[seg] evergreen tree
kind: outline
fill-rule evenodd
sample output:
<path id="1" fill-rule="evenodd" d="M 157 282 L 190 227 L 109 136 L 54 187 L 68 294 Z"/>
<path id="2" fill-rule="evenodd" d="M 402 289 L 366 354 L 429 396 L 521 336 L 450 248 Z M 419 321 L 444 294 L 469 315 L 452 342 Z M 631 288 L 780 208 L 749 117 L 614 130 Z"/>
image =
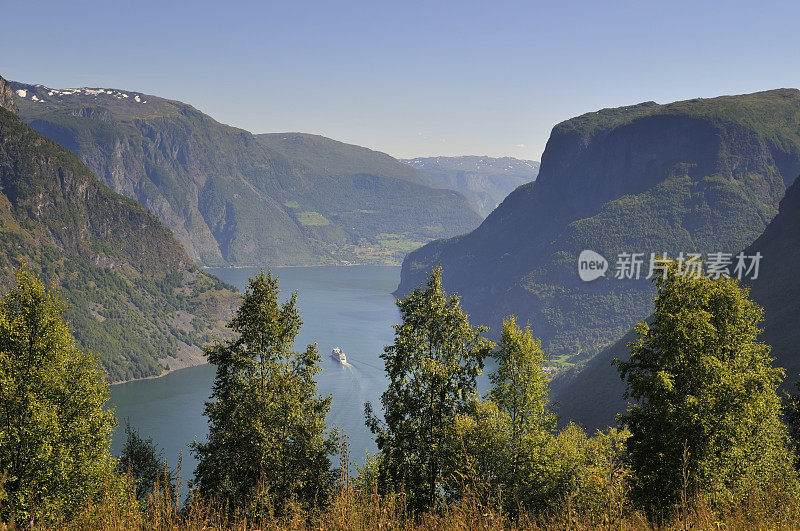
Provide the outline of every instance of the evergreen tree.
<path id="1" fill-rule="evenodd" d="M 119 459 L 118 466 L 122 471 L 130 474 L 136 486 L 136 496 L 138 500 L 146 500 L 148 496 L 154 493 L 156 483 L 159 482 L 164 492 L 169 493 L 174 492 L 178 478 L 174 471 L 169 469 L 161 451 L 149 436 L 147 439 L 142 438 L 138 431 L 129 424 L 126 424 L 125 429 L 126 439 Z"/>
<path id="2" fill-rule="evenodd" d="M 94 356 L 79 349 L 63 317 L 65 306 L 55 293 L 48 292 L 40 281 L 23 266 L 16 274 L 17 286 L 0 299 L 0 473 L 5 473 L 4 494 L 0 511 L 3 520 L 15 519 L 19 521 L 64 519 L 85 506 L 108 484 L 108 475 L 115 464 L 109 453 L 110 439 L 115 423 L 112 411 L 104 408 L 108 396 L 108 388 Z"/>
<path id="3" fill-rule="evenodd" d="M 660 511 L 674 507 L 683 493 L 706 492 L 713 503 L 726 504 L 764 488 L 769 481 L 789 476 L 791 464 L 785 441 L 786 431 L 779 418 L 780 400 L 776 393 L 783 371 L 772 366 L 770 347 L 758 340 L 763 310 L 748 298 L 748 290 L 729 277 L 713 279 L 679 274 L 676 264 L 671 264 L 667 277 L 656 277 L 658 291 L 651 324 L 637 324 L 638 339 L 630 344 L 631 356 L 628 362 L 615 361 L 623 379 L 627 380 L 626 396 L 635 402 L 619 420 L 632 431 L 627 444 L 635 480 L 634 496 L 647 508 Z"/>
<path id="4" fill-rule="evenodd" d="M 504 319 L 500 345 L 494 356 L 498 363 L 497 370 L 489 376 L 492 386 L 488 397 L 496 403 L 499 409 L 507 414 L 509 421 L 509 437 L 506 451 L 508 464 L 500 478 L 506 496 L 513 507 L 519 504 L 530 505 L 542 495 L 547 445 L 552 439 L 556 425 L 556 417 L 548 410 L 548 378 L 541 367 L 546 359 L 538 339 L 534 339 L 529 325 L 523 330 L 518 327 L 514 317 Z"/>
<path id="5" fill-rule="evenodd" d="M 381 481 L 385 489 L 406 490 L 411 510 L 422 510 L 432 507 L 443 493 L 443 471 L 454 450 L 447 443 L 447 432 L 454 420 L 475 397 L 476 377 L 480 375 L 485 357 L 491 352 L 492 343 L 482 337 L 483 327 L 472 328 L 455 295 L 448 297 L 443 290 L 441 268 L 436 268 L 431 273 L 425 286 L 418 287 L 398 303 L 402 320 L 395 328 L 395 344 L 386 347 L 382 356 L 390 385 L 381 398 L 385 420 L 383 424 L 373 415 L 370 403 L 365 404 L 367 424 L 375 435 L 380 453 Z"/>
<path id="6" fill-rule="evenodd" d="M 211 401 L 206 403 L 204 415 L 209 419 L 208 442 L 192 444 L 192 450 L 199 461 L 195 474 L 199 494 L 229 503 L 230 507 L 269 507 L 281 513 L 288 503 L 296 500 L 306 506 L 324 501 L 334 477 L 329 458 L 336 450 L 336 434 L 325 435 L 325 419 L 330 407 L 331 397 L 318 397 L 314 376 L 319 370 L 320 357 L 313 343 L 303 352 L 293 352 L 292 348 L 302 322 L 296 307 L 297 292 L 281 306 L 278 299 L 279 291 L 278 278 L 262 273 L 251 279 L 242 304 L 230 325 L 237 337 L 207 349 L 208 360 L 216 366 L 216 377 L 213 385 Z"/>

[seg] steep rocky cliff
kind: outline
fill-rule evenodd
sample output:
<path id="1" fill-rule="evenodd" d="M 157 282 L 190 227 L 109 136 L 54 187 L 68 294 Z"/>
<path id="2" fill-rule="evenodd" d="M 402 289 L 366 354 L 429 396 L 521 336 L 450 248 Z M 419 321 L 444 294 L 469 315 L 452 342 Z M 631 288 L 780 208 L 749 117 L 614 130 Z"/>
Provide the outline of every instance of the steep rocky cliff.
<path id="1" fill-rule="evenodd" d="M 100 180 L 116 191 L 142 203 L 172 230 L 192 258 L 205 265 L 290 265 L 357 262 L 398 262 L 409 249 L 435 238 L 464 233 L 478 225 L 480 218 L 457 192 L 429 188 L 420 174 L 387 155 L 319 137 L 292 133 L 257 137 L 246 131 L 221 124 L 187 104 L 131 91 L 98 88 L 56 89 L 13 82 L 22 118 L 35 129 L 75 152 Z"/>
<path id="2" fill-rule="evenodd" d="M 67 316 L 81 345 L 98 355 L 110 379 L 115 381 L 161 374 L 165 368 L 176 368 L 203 362 L 200 346 L 222 331 L 222 324 L 239 298 L 233 289 L 198 270 L 169 231 L 140 204 L 115 193 L 95 179 L 83 163 L 71 152 L 27 126 L 15 115 L 3 108 L 0 113 L 0 283 L 5 287 L 12 285 L 13 269 L 24 262 L 47 282 L 55 284 L 68 302 Z"/>
<path id="3" fill-rule="evenodd" d="M 0 76 L 0 107 L 14 114 L 18 115 L 19 111 L 16 105 L 13 90 L 12 88 L 6 80 Z"/>
<path id="4" fill-rule="evenodd" d="M 537 180 L 514 191 L 475 231 L 461 237 L 433 242 L 410 254 L 404 262 L 399 294 L 405 293 L 420 282 L 431 267 L 441 262 L 447 289 L 458 292 L 473 319 L 496 329 L 502 317 L 515 313 L 521 321 L 529 321 L 549 355 L 564 366 L 587 361 L 650 313 L 652 290 L 649 281 L 612 279 L 618 252 L 660 253 L 736 251 L 752 243 L 776 213 L 785 188 L 800 171 L 800 92 L 791 88 L 747 95 L 685 101 L 664 105 L 650 103 L 586 114 L 555 126 L 548 142 Z M 584 248 L 597 251 L 609 260 L 610 272 L 594 282 L 581 282 L 577 273 L 577 257 Z"/>

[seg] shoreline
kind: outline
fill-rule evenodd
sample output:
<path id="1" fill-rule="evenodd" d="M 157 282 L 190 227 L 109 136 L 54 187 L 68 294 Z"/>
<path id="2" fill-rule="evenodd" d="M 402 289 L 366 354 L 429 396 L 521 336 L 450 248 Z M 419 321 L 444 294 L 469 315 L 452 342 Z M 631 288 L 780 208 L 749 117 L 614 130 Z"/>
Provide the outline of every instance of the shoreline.
<path id="1" fill-rule="evenodd" d="M 157 379 L 161 378 L 173 373 L 184 370 L 209 364 L 208 360 L 204 362 L 175 369 L 165 369 L 161 374 L 142 377 L 121 381 L 109 382 L 109 387 L 114 386 L 140 381 L 150 380 Z"/>
<path id="2" fill-rule="evenodd" d="M 109 382 L 109 386 L 116 386 L 133 382 L 157 379 L 164 377 L 172 373 L 199 366 L 206 365 L 209 363 L 204 355 L 202 362 L 174 369 L 165 369 L 161 374 L 142 377 L 121 381 Z M 269 266 L 276 268 L 304 268 L 327 267 L 343 267 L 366 266 L 389 267 L 401 267 L 402 264 L 376 264 L 353 263 L 349 264 L 337 264 L 339 265 L 325 264 L 297 265 L 281 266 Z M 216 269 L 239 269 L 258 268 L 263 266 L 240 265 L 222 266 L 204 266 L 198 265 L 197 267 L 205 271 Z M 396 296 L 394 291 L 389 294 Z"/>

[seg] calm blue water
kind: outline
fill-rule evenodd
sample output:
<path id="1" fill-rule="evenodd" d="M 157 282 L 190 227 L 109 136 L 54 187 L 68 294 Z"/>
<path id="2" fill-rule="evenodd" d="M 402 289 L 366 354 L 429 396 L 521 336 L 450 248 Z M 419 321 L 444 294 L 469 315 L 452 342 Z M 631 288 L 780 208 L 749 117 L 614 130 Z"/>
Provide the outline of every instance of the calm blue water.
<path id="1" fill-rule="evenodd" d="M 387 385 L 379 355 L 385 346 L 393 341 L 393 325 L 399 321 L 399 314 L 391 294 L 399 282 L 400 268 L 388 266 L 356 266 L 346 267 L 322 266 L 305 268 L 272 268 L 279 278 L 283 296 L 287 298 L 294 289 L 299 292 L 298 306 L 304 321 L 294 350 L 301 350 L 309 343 L 316 342 L 322 358 L 321 371 L 317 376 L 319 393 L 333 396 L 332 408 L 328 418 L 328 426 L 339 426 L 349 438 L 352 459 L 362 461 L 366 450 L 375 453 L 375 446 L 364 424 L 363 407 L 365 401 L 370 401 L 380 411 L 379 397 Z M 196 465 L 186 447 L 193 439 L 204 440 L 207 433 L 206 419 L 202 415 L 204 403 L 209 397 L 215 367 L 204 365 L 174 372 L 162 378 L 132 382 L 111 387 L 111 401 L 122 427 L 127 419 L 145 437 L 150 436 L 164 451 L 164 457 L 174 466 L 182 450 L 183 454 L 182 478 L 191 478 Z M 218 268 L 209 271 L 243 291 L 250 276 L 259 273 L 257 268 L 236 269 Z M 345 349 L 349 365 L 341 365 L 328 355 L 337 346 Z M 123 430 L 119 429 L 112 445 L 113 454 L 118 455 L 124 439 Z"/>

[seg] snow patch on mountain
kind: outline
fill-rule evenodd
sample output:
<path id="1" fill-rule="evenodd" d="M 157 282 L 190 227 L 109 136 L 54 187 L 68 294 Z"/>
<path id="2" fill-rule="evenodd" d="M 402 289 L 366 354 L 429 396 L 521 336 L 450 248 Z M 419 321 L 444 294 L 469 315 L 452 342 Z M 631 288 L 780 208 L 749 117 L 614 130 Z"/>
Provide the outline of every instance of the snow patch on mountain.
<path id="1" fill-rule="evenodd" d="M 16 95 L 21 98 L 29 98 L 31 101 L 44 102 L 48 101 L 47 97 L 52 98 L 58 98 L 76 95 L 80 96 L 103 97 L 111 97 L 121 101 L 130 98 L 131 94 L 120 90 L 91 87 L 72 88 L 62 89 L 55 89 L 36 84 L 34 89 L 27 88 L 15 90 Z M 138 103 L 144 104 L 148 101 L 141 98 L 141 94 L 136 94 L 133 99 Z"/>

